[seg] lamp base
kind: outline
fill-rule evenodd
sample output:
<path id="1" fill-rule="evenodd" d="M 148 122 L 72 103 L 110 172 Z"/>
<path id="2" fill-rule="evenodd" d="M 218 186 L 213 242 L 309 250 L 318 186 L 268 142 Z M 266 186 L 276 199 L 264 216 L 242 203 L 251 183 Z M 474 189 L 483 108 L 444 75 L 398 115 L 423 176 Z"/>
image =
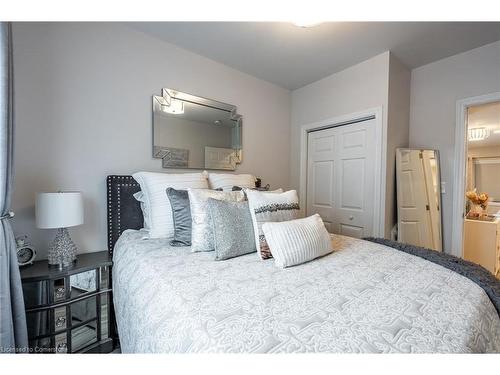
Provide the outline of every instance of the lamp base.
<path id="1" fill-rule="evenodd" d="M 48 264 L 53 266 L 66 267 L 71 266 L 76 259 L 77 248 L 75 244 L 72 240 L 70 236 L 67 228 L 59 228 L 56 235 L 54 239 L 51 243 L 48 250 Z"/>

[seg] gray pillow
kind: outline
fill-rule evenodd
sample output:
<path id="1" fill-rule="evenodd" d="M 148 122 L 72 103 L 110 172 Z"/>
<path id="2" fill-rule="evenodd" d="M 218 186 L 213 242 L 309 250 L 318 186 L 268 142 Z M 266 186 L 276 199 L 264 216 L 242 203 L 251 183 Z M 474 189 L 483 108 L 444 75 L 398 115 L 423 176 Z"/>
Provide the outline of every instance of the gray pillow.
<path id="1" fill-rule="evenodd" d="M 192 223 L 188 190 L 178 190 L 171 188 L 167 188 L 166 192 L 171 205 L 173 218 L 174 232 L 174 239 L 169 243 L 173 246 L 191 246 L 191 241 Z"/>
<path id="2" fill-rule="evenodd" d="M 223 201 L 215 199 L 209 199 L 208 203 L 208 207 L 211 218 L 215 251 L 215 260 L 223 260 L 239 256 L 257 251 L 251 215 L 247 201 L 239 202 Z"/>
<path id="3" fill-rule="evenodd" d="M 221 191 L 217 191 L 206 189 L 193 189 L 189 188 L 188 190 L 192 222 L 191 245 L 191 252 L 200 252 L 213 251 L 215 250 L 214 246 L 212 224 L 208 206 L 209 199 L 216 199 L 226 201 L 240 202 L 245 200 L 244 192 Z"/>

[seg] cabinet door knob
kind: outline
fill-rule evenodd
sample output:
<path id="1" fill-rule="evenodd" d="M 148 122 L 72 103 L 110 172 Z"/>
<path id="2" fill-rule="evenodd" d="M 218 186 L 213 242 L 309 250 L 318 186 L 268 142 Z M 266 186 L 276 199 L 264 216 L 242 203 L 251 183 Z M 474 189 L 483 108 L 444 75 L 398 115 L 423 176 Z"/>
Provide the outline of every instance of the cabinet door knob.
<path id="1" fill-rule="evenodd" d="M 351 220 L 351 221 L 355 218 L 352 216 L 353 215 L 349 216 L 349 220 Z"/>

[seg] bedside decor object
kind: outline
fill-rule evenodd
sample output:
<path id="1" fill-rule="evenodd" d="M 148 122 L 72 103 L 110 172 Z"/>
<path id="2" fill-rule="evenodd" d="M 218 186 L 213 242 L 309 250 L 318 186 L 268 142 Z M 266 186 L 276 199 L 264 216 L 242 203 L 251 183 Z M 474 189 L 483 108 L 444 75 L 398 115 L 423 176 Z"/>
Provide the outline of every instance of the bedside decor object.
<path id="1" fill-rule="evenodd" d="M 480 219 L 485 216 L 487 216 L 487 211 L 489 196 L 487 193 L 478 194 L 475 189 L 467 192 L 466 195 L 467 199 L 471 202 L 471 207 L 467 214 L 467 218 L 472 219 Z"/>
<path id="2" fill-rule="evenodd" d="M 105 251 L 80 254 L 77 264 L 62 270 L 51 267 L 46 260 L 36 261 L 33 265 L 20 269 L 24 297 L 29 345 L 29 353 L 110 353 L 113 349 L 116 336 L 112 298 L 111 274 L 112 264 L 111 256 Z"/>
<path id="3" fill-rule="evenodd" d="M 67 228 L 83 224 L 84 220 L 83 207 L 83 199 L 80 192 L 57 192 L 55 193 L 38 193 L 36 200 L 36 227 L 42 229 L 53 229 L 57 228 L 57 233 L 48 250 L 48 264 L 62 267 L 66 267 L 72 264 L 76 259 L 76 254 L 77 248 L 70 236 Z"/>
<path id="4" fill-rule="evenodd" d="M 28 243 L 26 235 L 16 238 L 16 245 L 17 251 L 16 251 L 18 263 L 19 266 L 23 266 L 28 265 L 33 263 L 36 256 L 36 250 Z"/>

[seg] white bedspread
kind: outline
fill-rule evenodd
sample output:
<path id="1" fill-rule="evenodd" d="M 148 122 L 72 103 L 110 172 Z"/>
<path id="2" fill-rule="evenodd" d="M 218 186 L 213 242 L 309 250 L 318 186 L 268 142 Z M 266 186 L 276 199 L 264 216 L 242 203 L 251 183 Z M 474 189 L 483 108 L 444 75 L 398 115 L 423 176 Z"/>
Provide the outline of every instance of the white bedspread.
<path id="1" fill-rule="evenodd" d="M 436 264 L 385 246 L 341 236 L 334 236 L 334 253 L 302 265 L 286 269 L 277 268 L 272 260 L 261 261 L 255 253 L 224 261 L 213 261 L 214 253 L 190 253 L 189 248 L 170 247 L 165 239 L 142 240 L 139 231 L 126 231 L 118 241 L 114 251 L 113 289 L 118 328 L 122 352 L 405 352 L 500 352 L 500 318 L 484 291 L 470 280 Z"/>

